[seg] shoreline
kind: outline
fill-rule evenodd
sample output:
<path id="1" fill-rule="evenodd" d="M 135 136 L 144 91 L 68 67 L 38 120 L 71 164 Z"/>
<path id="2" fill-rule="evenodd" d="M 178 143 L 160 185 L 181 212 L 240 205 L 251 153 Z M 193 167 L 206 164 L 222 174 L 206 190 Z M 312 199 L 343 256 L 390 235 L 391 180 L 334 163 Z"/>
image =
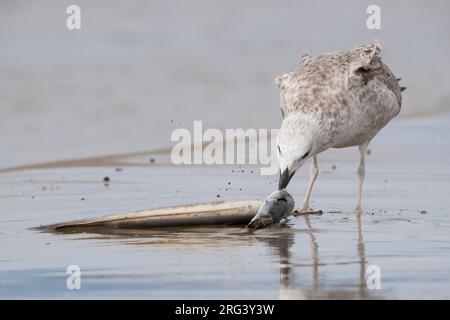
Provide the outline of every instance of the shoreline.
<path id="1" fill-rule="evenodd" d="M 0 297 L 71 298 L 74 294 L 64 289 L 65 269 L 69 264 L 78 264 L 86 275 L 82 289 L 77 297 L 90 298 L 136 297 L 136 288 L 148 298 L 290 298 L 393 298 L 450 297 L 450 283 L 446 274 L 450 266 L 450 258 L 447 247 L 450 243 L 450 201 L 446 193 L 450 179 L 450 165 L 446 160 L 450 155 L 449 126 L 450 114 L 441 117 L 394 122 L 383 130 L 370 146 L 371 152 L 367 159 L 367 173 L 360 227 L 352 212 L 356 194 L 357 150 L 329 150 L 319 158 L 319 176 L 312 197 L 312 208 L 324 210 L 324 215 L 307 219 L 303 217 L 291 218 L 286 227 L 263 229 L 251 234 L 243 233 L 242 228 L 200 228 L 177 230 L 159 230 L 129 234 L 77 234 L 55 235 L 33 231 L 26 228 L 69 220 L 162 207 L 202 202 L 261 199 L 275 189 L 277 176 L 262 176 L 257 173 L 258 166 L 243 166 L 238 170 L 233 166 L 172 166 L 148 164 L 116 170 L 116 166 L 96 167 L 61 167 L 10 172 L 0 174 L 0 190 L 2 206 L 0 210 L 0 240 L 8 250 L 0 252 Z M 360 291 L 362 275 L 369 265 L 379 265 L 382 276 L 382 290 Z M 289 190 L 298 203 L 303 198 L 310 168 L 306 165 L 291 182 Z M 137 154 L 133 161 L 144 161 L 148 154 Z M 35 295 L 26 288 L 39 288 L 39 295 Z M 102 181 L 105 176 L 110 177 L 107 185 Z"/>

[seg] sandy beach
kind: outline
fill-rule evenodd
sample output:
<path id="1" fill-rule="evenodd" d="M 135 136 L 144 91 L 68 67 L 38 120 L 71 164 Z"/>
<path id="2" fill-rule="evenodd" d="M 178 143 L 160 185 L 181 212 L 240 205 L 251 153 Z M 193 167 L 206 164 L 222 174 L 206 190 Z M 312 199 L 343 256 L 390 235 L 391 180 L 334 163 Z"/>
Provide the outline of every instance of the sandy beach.
<path id="1" fill-rule="evenodd" d="M 64 27 L 66 1 L 43 1 L 39 5 L 21 1 L 0 4 L 0 21 L 0 285 L 0 298 L 226 299 L 450 299 L 450 139 L 450 83 L 448 3 L 432 0 L 433 6 L 414 1 L 380 2 L 383 12 L 383 29 L 369 32 L 364 25 L 366 3 L 350 1 L 347 8 L 321 1 L 314 5 L 300 2 L 287 7 L 268 1 L 230 2 L 220 7 L 204 0 L 191 7 L 180 0 L 173 3 L 136 1 L 114 5 L 106 14 L 102 8 L 108 1 L 79 1 L 84 13 L 83 30 L 71 34 Z M 191 130 L 195 120 L 202 120 L 207 128 L 280 128 L 279 92 L 273 83 L 274 77 L 291 69 L 302 50 L 308 49 L 313 53 L 341 49 L 376 39 L 382 39 L 384 59 L 407 86 L 402 111 L 370 144 L 367 159 L 362 218 L 358 220 L 353 213 L 356 189 L 357 148 L 328 151 L 318 156 L 320 173 L 312 198 L 312 208 L 324 210 L 321 216 L 291 217 L 285 226 L 249 231 L 242 226 L 224 227 L 199 227 L 70 234 L 41 232 L 31 228 L 64 221 L 183 204 L 219 201 L 263 199 L 276 188 L 278 175 L 259 175 L 260 165 L 174 165 L 171 161 L 171 133 L 179 127 Z M 300 205 L 307 187 L 309 163 L 294 176 L 288 190 Z M 78 264 L 82 273 L 81 291 L 66 289 L 66 267 Z M 376 266 L 381 272 L 381 289 L 367 288 L 367 267 Z M 421 24 L 408 23 L 421 17 Z"/>
<path id="2" fill-rule="evenodd" d="M 321 157 L 321 175 L 313 200 L 313 206 L 324 211 L 323 216 L 291 217 L 286 227 L 263 229 L 249 234 L 243 227 L 211 228 L 191 228 L 163 230 L 132 230 L 106 234 L 49 234 L 27 229 L 41 225 L 73 219 L 181 204 L 216 201 L 218 193 L 225 200 L 262 198 L 272 190 L 277 177 L 249 173 L 256 168 L 244 167 L 244 172 L 234 170 L 233 166 L 190 166 L 180 167 L 143 163 L 139 166 L 121 166 L 121 172 L 114 166 L 27 169 L 2 173 L 0 192 L 2 197 L 0 242 L 5 250 L 1 250 L 0 297 L 5 298 L 199 298 L 267 299 L 286 298 L 450 298 L 448 271 L 450 267 L 449 211 L 450 201 L 446 195 L 450 173 L 448 159 L 450 114 L 442 116 L 398 121 L 387 128 L 374 142 L 369 155 L 365 207 L 360 226 L 353 213 L 356 161 L 348 161 L 356 150 L 334 150 Z M 80 265 L 83 271 L 82 290 L 74 292 L 65 289 L 66 267 L 71 264 Z M 381 290 L 367 290 L 364 270 L 370 265 L 380 266 L 382 274 Z M 301 198 L 306 187 L 307 172 L 302 172 L 292 185 L 291 192 L 295 198 Z M 423 143 L 425 138 L 429 143 L 417 153 L 414 145 Z M 103 176 L 110 176 L 109 187 L 103 184 Z M 232 190 L 226 191 L 229 181 Z"/>

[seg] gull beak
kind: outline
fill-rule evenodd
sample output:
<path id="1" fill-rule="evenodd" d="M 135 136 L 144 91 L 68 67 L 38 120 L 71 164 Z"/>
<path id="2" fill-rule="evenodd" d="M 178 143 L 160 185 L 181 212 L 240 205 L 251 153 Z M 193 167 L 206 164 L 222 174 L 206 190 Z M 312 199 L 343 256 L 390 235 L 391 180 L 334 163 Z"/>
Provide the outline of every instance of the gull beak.
<path id="1" fill-rule="evenodd" d="M 278 189 L 281 190 L 286 188 L 294 174 L 295 174 L 295 171 L 291 173 L 289 171 L 287 167 L 282 173 L 280 169 L 280 171 L 279 184 Z"/>

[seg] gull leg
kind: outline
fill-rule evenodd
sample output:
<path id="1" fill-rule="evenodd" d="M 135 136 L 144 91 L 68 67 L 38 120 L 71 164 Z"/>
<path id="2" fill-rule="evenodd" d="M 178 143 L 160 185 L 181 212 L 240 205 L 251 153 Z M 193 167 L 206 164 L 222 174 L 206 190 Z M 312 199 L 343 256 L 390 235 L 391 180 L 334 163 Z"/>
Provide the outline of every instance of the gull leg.
<path id="1" fill-rule="evenodd" d="M 361 205 L 362 191 L 363 183 L 365 175 L 365 156 L 368 146 L 369 142 L 367 142 L 359 146 L 360 157 L 360 161 L 359 166 L 357 171 L 358 181 L 357 201 L 355 210 L 355 214 L 359 216 L 360 216 L 362 212 Z"/>
<path id="2" fill-rule="evenodd" d="M 315 155 L 312 160 L 311 171 L 309 183 L 307 191 L 302 205 L 300 209 L 296 209 L 293 214 L 295 216 L 307 214 L 322 214 L 322 210 L 315 210 L 317 211 L 312 210 L 309 206 L 310 197 L 312 190 L 314 184 L 317 178 L 319 171 L 318 169 L 317 158 Z"/>

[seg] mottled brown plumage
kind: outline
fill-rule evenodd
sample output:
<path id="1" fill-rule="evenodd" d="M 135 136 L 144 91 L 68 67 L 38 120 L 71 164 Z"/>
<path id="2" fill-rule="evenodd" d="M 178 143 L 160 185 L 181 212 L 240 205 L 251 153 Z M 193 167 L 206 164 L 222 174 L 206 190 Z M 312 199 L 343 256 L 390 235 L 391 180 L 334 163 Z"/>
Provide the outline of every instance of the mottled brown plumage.
<path id="1" fill-rule="evenodd" d="M 370 46 L 361 46 L 349 50 L 333 53 L 323 54 L 312 57 L 307 53 L 303 54 L 294 71 L 276 78 L 281 91 L 281 107 L 285 117 L 294 112 L 305 114 L 313 113 L 318 120 L 324 122 L 324 129 L 328 130 L 327 121 L 336 121 L 332 134 L 334 137 L 343 134 L 342 130 L 348 130 L 349 125 L 356 125 L 355 121 L 363 120 L 364 128 L 353 131 L 358 137 L 345 141 L 337 140 L 334 146 L 339 147 L 358 145 L 362 138 L 369 140 L 400 111 L 401 103 L 401 89 L 396 78 L 390 70 L 382 61 L 380 56 L 381 46 L 377 41 Z"/>
<path id="2" fill-rule="evenodd" d="M 401 92 L 405 89 L 399 86 L 398 80 L 381 58 L 381 44 L 376 40 L 372 45 L 356 47 L 348 50 L 311 56 L 307 53 L 303 54 L 292 72 L 280 76 L 275 80 L 281 90 L 280 101 L 283 116 L 283 120 L 278 139 L 279 149 L 280 169 L 293 172 L 304 163 L 305 159 L 313 157 L 329 148 L 339 148 L 357 146 L 365 150 L 371 139 L 391 120 L 400 112 L 402 100 Z M 304 201 L 309 202 L 309 195 Z M 282 182 L 280 188 L 287 184 Z M 284 176 L 291 177 L 292 173 Z"/>

